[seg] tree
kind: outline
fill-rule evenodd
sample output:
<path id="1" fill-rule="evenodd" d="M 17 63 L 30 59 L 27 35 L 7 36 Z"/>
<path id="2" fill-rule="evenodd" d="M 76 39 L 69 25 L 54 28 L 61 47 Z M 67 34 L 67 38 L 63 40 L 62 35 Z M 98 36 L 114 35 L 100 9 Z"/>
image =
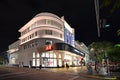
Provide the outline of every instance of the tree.
<path id="1" fill-rule="evenodd" d="M 92 48 L 92 55 L 95 55 L 93 56 L 92 56 L 95 61 L 99 62 L 103 61 L 101 60 L 104 59 L 107 55 L 109 59 L 109 60 L 113 62 L 120 62 L 120 44 L 116 44 L 109 42 L 94 42 L 87 47 L 91 50 Z"/>
<path id="2" fill-rule="evenodd" d="M 104 41 L 102 42 L 94 42 L 87 47 L 90 49 L 91 53 L 91 55 L 94 55 L 92 56 L 95 61 L 101 62 L 103 58 L 106 58 L 104 57 L 108 55 L 108 53 L 107 52 L 111 50 L 114 45 L 113 43 Z"/>
<path id="3" fill-rule="evenodd" d="M 116 44 L 107 52 L 109 57 L 110 57 L 110 61 L 115 62 L 120 62 L 120 44 Z"/>
<path id="4" fill-rule="evenodd" d="M 112 6 L 109 11 L 111 13 L 112 13 L 118 9 L 119 7 L 120 9 L 120 0 L 102 0 L 102 2 L 100 6 L 100 8 L 109 7 L 107 6 Z"/>
<path id="5" fill-rule="evenodd" d="M 89 49 L 93 59 L 95 60 L 95 69 L 97 72 L 97 67 L 98 63 L 101 63 L 103 59 L 105 59 L 106 52 L 109 47 L 112 47 L 110 46 L 114 44 L 110 42 L 106 42 L 104 41 L 102 42 L 94 42 L 88 46 Z"/>
<path id="6" fill-rule="evenodd" d="M 0 55 L 0 65 L 4 64 L 5 58 L 4 60 L 4 56 Z"/>
<path id="7" fill-rule="evenodd" d="M 5 52 L 0 53 L 0 64 L 4 64 L 9 63 L 9 59 L 8 54 L 5 50 Z"/>

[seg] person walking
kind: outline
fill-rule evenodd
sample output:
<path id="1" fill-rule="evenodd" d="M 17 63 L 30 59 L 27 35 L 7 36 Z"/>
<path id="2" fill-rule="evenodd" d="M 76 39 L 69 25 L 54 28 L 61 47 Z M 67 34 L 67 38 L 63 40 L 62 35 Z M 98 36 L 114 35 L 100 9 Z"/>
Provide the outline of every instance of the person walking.
<path id="1" fill-rule="evenodd" d="M 66 64 L 66 68 L 69 69 L 69 66 L 67 62 Z"/>
<path id="2" fill-rule="evenodd" d="M 92 63 L 90 61 L 87 65 L 88 74 L 93 74 L 93 72 Z"/>

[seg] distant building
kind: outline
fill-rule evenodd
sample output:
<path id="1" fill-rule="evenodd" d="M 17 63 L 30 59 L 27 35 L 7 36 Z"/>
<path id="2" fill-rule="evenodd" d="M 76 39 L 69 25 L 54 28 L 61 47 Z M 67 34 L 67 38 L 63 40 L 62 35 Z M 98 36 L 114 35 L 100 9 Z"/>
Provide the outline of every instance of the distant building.
<path id="1" fill-rule="evenodd" d="M 31 20 L 20 29 L 19 30 L 19 31 L 21 34 L 18 41 L 14 42 L 13 44 L 9 45 L 9 51 L 8 49 L 9 57 L 9 64 L 22 66 L 37 67 L 41 66 L 42 67 L 60 67 L 65 66 L 66 62 L 67 63 L 71 66 L 77 66 L 81 65 L 80 62 L 81 59 L 84 58 L 86 62 L 87 59 L 85 58 L 88 53 L 86 49 L 82 48 L 84 47 L 79 45 L 81 44 L 76 43 L 75 38 L 75 30 L 72 28 L 70 26 L 64 19 L 64 17 L 59 18 L 59 17 L 51 13 L 44 12 L 39 14 L 38 14 Z"/>

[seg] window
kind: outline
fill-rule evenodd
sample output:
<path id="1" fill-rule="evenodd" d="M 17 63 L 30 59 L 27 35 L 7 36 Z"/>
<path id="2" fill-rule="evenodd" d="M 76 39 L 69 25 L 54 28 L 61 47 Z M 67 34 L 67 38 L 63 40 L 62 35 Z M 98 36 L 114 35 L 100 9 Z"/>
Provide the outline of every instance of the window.
<path id="1" fill-rule="evenodd" d="M 50 35 L 52 35 L 52 30 L 45 30 L 45 34 Z"/>
<path id="2" fill-rule="evenodd" d="M 51 20 L 48 20 L 47 18 L 46 23 L 47 24 L 51 24 Z"/>
<path id="3" fill-rule="evenodd" d="M 46 53 L 42 53 L 41 57 L 46 57 Z"/>
<path id="4" fill-rule="evenodd" d="M 35 66 L 35 59 L 33 59 L 32 64 L 32 66 Z"/>
<path id="5" fill-rule="evenodd" d="M 29 41 L 29 36 L 27 37 L 28 39 Z"/>
<path id="6" fill-rule="evenodd" d="M 46 57 L 49 57 L 49 53 L 46 53 Z"/>
<path id="7" fill-rule="evenodd" d="M 40 54 L 38 52 L 36 57 L 39 58 L 40 56 Z"/>
<path id="8" fill-rule="evenodd" d="M 59 66 L 62 66 L 62 60 L 61 59 L 57 60 L 59 61 Z"/>
<path id="9" fill-rule="evenodd" d="M 62 58 L 60 53 L 58 56 L 58 58 Z"/>
<path id="10" fill-rule="evenodd" d="M 35 58 L 35 52 L 33 52 L 33 58 Z"/>
<path id="11" fill-rule="evenodd" d="M 45 43 L 46 45 L 51 44 L 52 44 L 52 40 L 46 40 Z"/>
<path id="12" fill-rule="evenodd" d="M 38 44 L 38 41 L 35 41 L 35 46 L 39 45 Z"/>
<path id="13" fill-rule="evenodd" d="M 32 38 L 31 34 L 30 36 L 30 40 Z"/>
<path id="14" fill-rule="evenodd" d="M 36 22 L 37 24 L 37 26 L 42 24 L 46 24 L 46 20 L 44 19 L 42 20 L 40 20 Z"/>
<path id="15" fill-rule="evenodd" d="M 13 56 L 11 59 L 11 63 L 14 64 L 15 64 L 15 58 Z"/>
<path id="16" fill-rule="evenodd" d="M 24 49 L 28 48 L 27 47 L 27 45 L 24 45 Z"/>
<path id="17" fill-rule="evenodd" d="M 34 34 L 31 35 L 33 39 L 34 35 Z"/>
<path id="18" fill-rule="evenodd" d="M 36 59 L 36 66 L 40 66 L 40 59 Z"/>
<path id="19" fill-rule="evenodd" d="M 37 32 L 35 32 L 35 36 L 37 36 Z"/>
<path id="20" fill-rule="evenodd" d="M 50 56 L 52 59 L 54 55 L 52 54 L 54 53 L 50 53 Z"/>
<path id="21" fill-rule="evenodd" d="M 60 38 L 62 38 L 62 34 L 60 34 Z"/>
<path id="22" fill-rule="evenodd" d="M 27 37 L 25 37 L 25 41 L 27 41 Z"/>

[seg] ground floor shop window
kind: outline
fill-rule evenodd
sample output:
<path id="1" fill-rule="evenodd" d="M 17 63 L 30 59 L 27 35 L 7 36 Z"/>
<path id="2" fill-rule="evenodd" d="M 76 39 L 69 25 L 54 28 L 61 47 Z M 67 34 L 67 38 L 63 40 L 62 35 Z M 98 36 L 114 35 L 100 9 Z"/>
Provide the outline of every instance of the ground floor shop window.
<path id="1" fill-rule="evenodd" d="M 73 57 L 73 64 L 74 66 L 79 65 L 80 65 L 80 61 L 79 58 L 75 57 Z"/>
<path id="2" fill-rule="evenodd" d="M 35 66 L 35 59 L 33 59 L 32 62 L 32 66 Z"/>
<path id="3" fill-rule="evenodd" d="M 37 53 L 33 52 L 32 66 L 40 66 L 41 65 L 43 67 L 57 67 L 57 60 L 56 55 L 53 51 L 49 51 L 47 52 L 41 53 L 41 54 L 41 58 L 39 53 Z M 60 66 L 62 64 L 60 60 Z M 41 59 L 41 63 L 40 61 Z"/>
<path id="4" fill-rule="evenodd" d="M 58 59 L 59 67 L 62 67 L 62 59 Z"/>
<path id="5" fill-rule="evenodd" d="M 40 66 L 40 59 L 36 59 L 36 66 Z"/>
<path id="6" fill-rule="evenodd" d="M 64 62 L 64 66 L 67 62 L 68 65 L 72 65 L 72 56 L 68 55 L 65 55 L 64 60 L 65 64 Z"/>
<path id="7" fill-rule="evenodd" d="M 14 64 L 15 64 L 15 58 L 11 58 L 11 63 Z"/>
<path id="8" fill-rule="evenodd" d="M 45 67 L 57 67 L 57 62 L 56 55 L 53 51 L 49 51 L 49 52 L 42 53 L 42 57 L 41 55 L 42 61 L 42 66 Z"/>
<path id="9" fill-rule="evenodd" d="M 42 62 L 42 67 L 57 67 L 57 59 L 50 59 L 46 58 L 45 60 L 43 57 Z"/>

